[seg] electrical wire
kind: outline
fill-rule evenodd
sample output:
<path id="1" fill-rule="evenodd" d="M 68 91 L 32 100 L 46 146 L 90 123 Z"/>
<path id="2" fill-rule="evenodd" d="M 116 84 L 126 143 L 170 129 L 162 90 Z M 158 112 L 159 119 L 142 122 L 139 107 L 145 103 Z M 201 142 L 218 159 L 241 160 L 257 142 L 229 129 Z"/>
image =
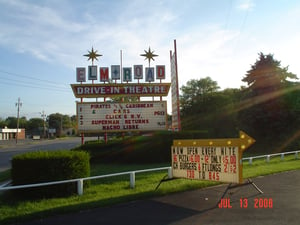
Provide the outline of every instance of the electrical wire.
<path id="1" fill-rule="evenodd" d="M 1 70 L 0 71 L 0 78 L 1 78 L 1 73 L 5 74 L 14 75 L 12 76 L 18 77 L 25 78 L 25 80 L 18 80 L 6 77 L 2 77 L 3 78 L 0 84 L 2 87 L 5 83 L 5 86 L 9 85 L 10 86 L 16 86 L 29 88 L 33 88 L 45 90 L 57 91 L 66 92 L 70 92 L 70 88 L 60 83 L 55 82 L 47 80 L 37 78 L 25 75 L 14 73 L 9 72 Z"/>
<path id="2" fill-rule="evenodd" d="M 65 89 L 57 89 L 54 87 L 47 87 L 43 86 L 45 87 L 38 85 L 40 86 L 30 85 L 22 84 L 9 82 L 5 81 L 1 81 L 0 86 L 3 86 L 4 84 L 12 86 L 16 87 L 15 86 L 30 88 L 34 88 L 44 90 L 55 91 L 66 92 L 66 93 L 70 92 L 70 88 L 69 90 Z"/>
<path id="3" fill-rule="evenodd" d="M 30 79 L 35 81 L 39 81 L 47 83 L 51 83 L 57 85 L 61 85 L 61 83 L 51 81 L 37 78 L 35 77 L 24 75 L 16 73 L 9 72 L 2 70 L 0 70 L 0 73 L 3 73 L 19 77 L 23 77 L 27 79 Z"/>

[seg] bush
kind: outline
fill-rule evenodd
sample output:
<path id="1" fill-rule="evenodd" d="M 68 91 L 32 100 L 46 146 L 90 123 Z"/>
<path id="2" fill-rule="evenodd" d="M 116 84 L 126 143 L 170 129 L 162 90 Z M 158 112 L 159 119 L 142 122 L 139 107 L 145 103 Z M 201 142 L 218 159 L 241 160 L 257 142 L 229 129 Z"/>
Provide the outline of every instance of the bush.
<path id="1" fill-rule="evenodd" d="M 106 144 L 107 143 L 92 142 L 88 142 L 81 146 L 75 149 L 73 149 L 74 151 L 78 150 L 82 151 L 83 150 L 89 152 L 91 157 L 91 163 L 133 163 L 137 164 L 148 163 L 171 163 L 171 148 L 174 139 L 186 139 L 203 138 L 207 138 L 208 136 L 207 132 L 203 131 L 179 132 L 173 132 L 165 131 L 163 132 L 154 132 L 150 135 L 138 136 L 133 136 L 118 140 L 119 141 L 110 141 Z"/>
<path id="2" fill-rule="evenodd" d="M 90 174 L 89 154 L 81 151 L 75 152 L 69 151 L 45 151 L 31 152 L 19 155 L 13 157 L 11 173 L 13 185 L 20 185 L 55 181 L 73 179 L 77 178 L 88 177 Z M 77 184 L 76 182 L 70 183 L 23 189 L 13 191 L 23 196 L 36 197 L 40 198 L 47 197 L 59 197 L 73 194 L 77 192 Z M 85 180 L 84 185 L 85 187 L 89 186 L 89 182 Z"/>

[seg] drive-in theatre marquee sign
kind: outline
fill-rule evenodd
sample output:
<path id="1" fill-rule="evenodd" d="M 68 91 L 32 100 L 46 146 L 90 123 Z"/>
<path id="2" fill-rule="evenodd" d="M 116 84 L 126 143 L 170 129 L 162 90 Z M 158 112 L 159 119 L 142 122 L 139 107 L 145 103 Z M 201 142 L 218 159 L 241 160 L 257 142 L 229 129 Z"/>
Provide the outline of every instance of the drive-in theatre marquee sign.
<path id="1" fill-rule="evenodd" d="M 146 102 L 142 102 L 132 103 L 91 103 L 87 102 L 81 103 L 77 102 L 77 114 L 79 119 L 78 128 L 79 131 L 85 133 L 86 131 L 93 132 L 116 132 L 120 131 L 159 130 L 165 130 L 167 125 L 166 121 L 167 117 L 166 110 L 166 101 L 154 101 Z"/>
<path id="2" fill-rule="evenodd" d="M 136 131 L 142 131 L 167 130 L 167 102 L 161 99 L 168 95 L 171 83 L 162 83 L 162 80 L 165 79 L 165 65 L 156 65 L 156 67 L 151 67 L 150 62 L 156 55 L 150 49 L 140 56 L 148 58 L 149 66 L 145 68 L 141 65 L 134 65 L 131 67 L 122 67 L 122 61 L 120 65 L 112 65 L 109 67 L 99 67 L 93 63 L 99 56 L 103 56 L 92 49 L 89 54 L 83 55 L 89 57 L 92 61 L 92 65 L 89 65 L 87 69 L 84 67 L 76 67 L 76 76 L 77 84 L 71 84 L 73 92 L 76 98 L 80 98 L 80 102 L 76 103 L 77 116 L 78 122 L 78 130 L 81 134 L 90 133 Z M 132 102 L 125 102 L 123 97 L 137 97 L 138 101 Z M 152 101 L 141 101 L 141 97 L 153 97 Z M 82 100 L 86 98 L 96 98 L 94 102 L 86 102 Z M 160 101 L 155 101 L 154 97 L 160 96 Z M 144 79 L 144 71 L 145 73 L 145 84 L 140 81 Z M 93 83 L 85 83 L 87 78 Z M 119 97 L 118 100 L 113 100 L 114 97 Z M 107 101 L 107 98 L 112 98 L 112 101 Z M 155 79 L 160 81 L 155 84 Z"/>

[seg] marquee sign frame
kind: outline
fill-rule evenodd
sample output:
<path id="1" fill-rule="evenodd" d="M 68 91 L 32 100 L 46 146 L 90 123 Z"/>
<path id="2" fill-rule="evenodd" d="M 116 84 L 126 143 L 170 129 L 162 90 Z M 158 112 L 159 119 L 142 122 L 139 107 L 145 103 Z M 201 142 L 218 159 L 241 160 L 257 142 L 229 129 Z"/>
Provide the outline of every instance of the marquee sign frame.
<path id="1" fill-rule="evenodd" d="M 123 95 L 130 96 L 138 96 L 142 97 L 147 96 L 167 96 L 171 85 L 171 83 L 133 83 L 123 84 L 118 83 L 116 84 L 71 84 L 72 89 L 74 94 L 76 98 L 89 98 L 108 97 L 125 96 Z"/>
<path id="2" fill-rule="evenodd" d="M 243 152 L 256 141 L 241 130 L 238 138 L 215 139 L 174 140 L 171 148 L 173 177 L 204 180 L 209 180 L 240 184 L 243 183 L 242 172 L 242 165 L 241 161 Z"/>
<path id="3" fill-rule="evenodd" d="M 76 106 L 78 123 L 78 129 L 80 132 L 89 133 L 114 132 L 143 131 L 166 130 L 168 125 L 167 116 L 167 101 L 144 101 L 142 102 L 120 102 L 122 103 L 114 102 L 115 103 L 107 102 L 77 102 Z"/>

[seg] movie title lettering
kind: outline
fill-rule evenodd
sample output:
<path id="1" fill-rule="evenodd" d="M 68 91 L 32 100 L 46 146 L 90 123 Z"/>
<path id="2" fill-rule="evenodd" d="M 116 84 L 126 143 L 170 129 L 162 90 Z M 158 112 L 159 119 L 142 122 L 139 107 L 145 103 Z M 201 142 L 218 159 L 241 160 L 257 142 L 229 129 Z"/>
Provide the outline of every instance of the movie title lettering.
<path id="1" fill-rule="evenodd" d="M 101 131 L 108 132 L 114 132 L 147 130 L 165 130 L 167 127 L 166 106 L 166 101 L 161 101 L 157 102 L 152 102 L 124 103 L 97 103 L 93 102 L 91 103 L 87 102 L 77 103 L 78 125 L 78 131 L 101 132 Z M 153 112 L 162 112 L 155 116 Z"/>

